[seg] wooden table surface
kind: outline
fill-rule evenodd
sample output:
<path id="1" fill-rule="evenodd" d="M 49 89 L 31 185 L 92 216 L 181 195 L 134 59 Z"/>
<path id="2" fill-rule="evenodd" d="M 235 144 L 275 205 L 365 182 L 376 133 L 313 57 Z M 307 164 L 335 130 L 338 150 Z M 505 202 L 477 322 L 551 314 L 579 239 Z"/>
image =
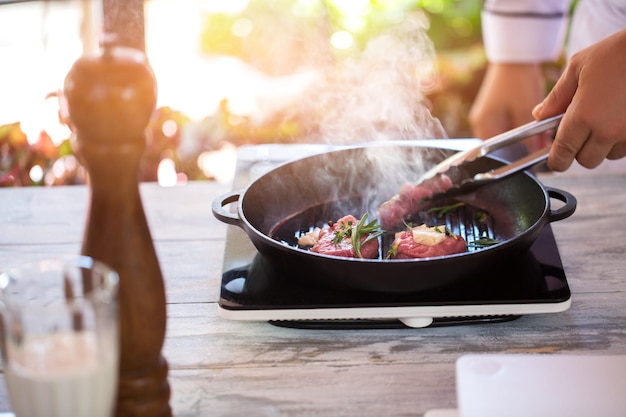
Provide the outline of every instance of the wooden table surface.
<path id="1" fill-rule="evenodd" d="M 269 323 L 232 321 L 217 317 L 217 307 L 227 226 L 211 215 L 211 201 L 230 190 L 232 185 L 213 182 L 194 182 L 168 189 L 149 182 L 141 185 L 141 194 L 166 284 L 168 307 L 167 334 L 163 352 L 170 365 L 171 403 L 175 416 L 390 416 L 420 416 L 432 408 L 456 408 L 455 360 L 467 353 L 518 353 L 595 355 L 626 354 L 626 224 L 623 213 L 626 202 L 626 170 L 613 169 L 559 174 L 540 174 L 540 180 L 546 185 L 569 191 L 579 199 L 574 216 L 552 224 L 572 294 L 572 308 L 562 313 L 525 316 L 510 322 L 477 325 L 413 329 L 357 330 L 306 330 L 277 327 Z M 87 186 L 0 189 L 0 268 L 34 259 L 79 252 L 89 196 Z M 4 384 L 0 384 L 0 412 L 11 410 Z"/>

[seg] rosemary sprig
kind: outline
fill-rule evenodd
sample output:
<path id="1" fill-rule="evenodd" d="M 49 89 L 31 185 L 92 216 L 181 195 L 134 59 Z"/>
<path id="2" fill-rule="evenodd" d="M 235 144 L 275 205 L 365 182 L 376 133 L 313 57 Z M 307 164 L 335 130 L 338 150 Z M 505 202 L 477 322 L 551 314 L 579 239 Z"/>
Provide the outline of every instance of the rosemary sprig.
<path id="1" fill-rule="evenodd" d="M 338 244 L 345 238 L 350 238 L 351 242 L 356 254 L 360 258 L 362 258 L 361 251 L 362 246 L 368 242 L 381 236 L 384 232 L 379 224 L 377 219 L 367 223 L 368 214 L 367 213 L 354 225 L 352 221 L 346 222 L 341 222 L 341 227 L 336 231 L 333 239 L 333 243 Z M 367 236 L 362 242 L 361 238 L 365 236 Z"/>
<path id="2" fill-rule="evenodd" d="M 444 226 L 444 230 L 443 231 L 439 228 L 442 226 L 437 226 L 434 226 L 434 230 L 439 233 L 443 233 L 447 236 L 452 237 L 456 239 L 458 239 L 458 236 L 451 231 L 447 226 Z"/>
<path id="3" fill-rule="evenodd" d="M 465 204 L 464 202 L 459 202 L 457 203 L 444 206 L 430 208 L 427 212 L 428 214 L 433 213 L 435 213 L 437 218 L 441 218 L 442 217 L 446 214 L 466 205 Z"/>
<path id="4" fill-rule="evenodd" d="M 361 251 L 360 252 L 361 247 L 371 240 L 376 239 L 383 234 L 383 230 L 376 219 L 368 223 L 366 223 L 368 216 L 366 212 L 353 230 L 352 237 L 352 243 L 356 253 L 359 258 L 362 258 Z M 368 236 L 361 242 L 361 237 L 365 235 Z"/>
<path id="5" fill-rule="evenodd" d="M 484 236 L 469 243 L 468 246 L 478 248 L 483 248 L 495 245 L 501 242 L 500 240 L 495 239 Z"/>
<path id="6" fill-rule="evenodd" d="M 386 255 L 385 259 L 389 259 L 393 257 L 397 256 L 399 245 L 399 243 L 394 243 L 396 244 L 392 244 Z"/>

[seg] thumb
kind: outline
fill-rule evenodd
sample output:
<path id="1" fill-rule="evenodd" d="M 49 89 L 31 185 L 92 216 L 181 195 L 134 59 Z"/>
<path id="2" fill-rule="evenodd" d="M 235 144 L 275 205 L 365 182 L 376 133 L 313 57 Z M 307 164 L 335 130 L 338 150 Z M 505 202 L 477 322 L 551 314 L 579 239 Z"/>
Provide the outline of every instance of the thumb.
<path id="1" fill-rule="evenodd" d="M 535 119 L 540 120 L 563 113 L 564 113 L 571 102 L 578 86 L 578 72 L 573 68 L 568 66 L 565 71 L 559 79 L 546 98 L 533 109 L 532 114 Z"/>

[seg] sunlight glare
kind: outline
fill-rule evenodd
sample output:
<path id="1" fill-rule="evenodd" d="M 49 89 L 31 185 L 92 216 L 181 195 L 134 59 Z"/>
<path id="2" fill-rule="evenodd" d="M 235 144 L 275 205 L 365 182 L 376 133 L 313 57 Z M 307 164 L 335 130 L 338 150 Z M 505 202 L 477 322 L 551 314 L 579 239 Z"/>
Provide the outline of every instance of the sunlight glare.
<path id="1" fill-rule="evenodd" d="M 342 19 L 342 23 L 345 28 L 351 31 L 355 32 L 362 31 L 367 25 L 366 19 L 362 16 L 353 15 L 349 15 Z"/>
<path id="2" fill-rule="evenodd" d="M 30 169 L 29 174 L 29 176 L 33 183 L 38 183 L 43 179 L 44 173 L 43 168 L 39 165 L 35 165 Z"/>
<path id="3" fill-rule="evenodd" d="M 348 49 L 353 46 L 354 42 L 353 36 L 349 32 L 345 31 L 337 31 L 331 35 L 330 42 L 333 47 L 339 50 L 344 50 Z"/>
<path id="4" fill-rule="evenodd" d="M 170 119 L 171 120 L 166 120 L 162 125 L 161 129 L 163 134 L 167 137 L 171 137 L 175 136 L 178 131 L 178 127 L 176 122 L 175 121 Z"/>
<path id="5" fill-rule="evenodd" d="M 82 54 L 82 47 L 79 34 L 80 11 L 76 8 L 68 7 L 60 2 L 30 3 L 6 5 L 6 13 L 0 14 L 0 55 L 3 61 L 3 73 L 0 79 L 0 90 L 3 94 L 0 98 L 0 125 L 23 120 L 31 114 L 33 105 L 44 101 L 46 95 L 61 88 L 64 79 L 73 62 Z"/>
<path id="6" fill-rule="evenodd" d="M 215 178 L 218 182 L 225 183 L 231 183 L 234 177 L 236 162 L 237 150 L 236 146 L 225 141 L 217 151 L 202 152 L 199 156 L 197 162 L 199 167 L 208 178 Z"/>
<path id="7" fill-rule="evenodd" d="M 395 23 L 397 24 L 401 23 L 404 19 L 405 17 L 405 13 L 402 9 L 398 8 L 394 8 L 396 9 L 390 9 L 386 10 L 384 14 L 386 19 L 391 23 Z"/>
<path id="8" fill-rule="evenodd" d="M 247 18 L 238 18 L 233 22 L 231 31 L 235 37 L 244 38 L 249 35 L 252 31 L 254 27 L 252 21 Z"/>
<path id="9" fill-rule="evenodd" d="M 315 9 L 319 6 L 319 0 L 299 0 L 294 3 L 291 9 L 292 14 L 297 17 L 304 17 L 311 13 Z"/>
<path id="10" fill-rule="evenodd" d="M 345 15 L 365 15 L 368 11 L 370 7 L 370 0 L 333 0 L 333 4 Z"/>
<path id="11" fill-rule="evenodd" d="M 241 12 L 246 9 L 249 3 L 249 0 L 203 0 L 202 5 L 203 11 L 214 13 L 227 13 L 236 14 Z"/>
<path id="12" fill-rule="evenodd" d="M 157 172 L 158 184 L 163 187 L 174 187 L 177 183 L 178 177 L 177 175 L 174 161 L 170 158 L 165 158 L 160 161 Z"/>

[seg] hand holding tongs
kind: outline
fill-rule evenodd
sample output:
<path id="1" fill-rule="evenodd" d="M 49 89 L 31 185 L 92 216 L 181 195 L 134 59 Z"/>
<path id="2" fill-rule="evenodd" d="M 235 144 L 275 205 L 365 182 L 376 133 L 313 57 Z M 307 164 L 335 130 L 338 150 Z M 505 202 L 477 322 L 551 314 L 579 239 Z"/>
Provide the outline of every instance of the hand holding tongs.
<path id="1" fill-rule="evenodd" d="M 454 154 L 438 164 L 425 173 L 418 182 L 419 183 L 447 172 L 453 167 L 458 169 L 459 178 L 453 178 L 453 189 L 466 189 L 475 187 L 484 183 L 500 179 L 531 167 L 546 160 L 550 151 L 550 147 L 544 148 L 518 160 L 486 172 L 473 172 L 470 162 L 487 155 L 494 151 L 516 143 L 522 140 L 558 126 L 563 116 L 561 114 L 550 118 L 538 121 L 534 121 L 498 135 L 484 141 L 479 145 L 471 149 Z"/>

